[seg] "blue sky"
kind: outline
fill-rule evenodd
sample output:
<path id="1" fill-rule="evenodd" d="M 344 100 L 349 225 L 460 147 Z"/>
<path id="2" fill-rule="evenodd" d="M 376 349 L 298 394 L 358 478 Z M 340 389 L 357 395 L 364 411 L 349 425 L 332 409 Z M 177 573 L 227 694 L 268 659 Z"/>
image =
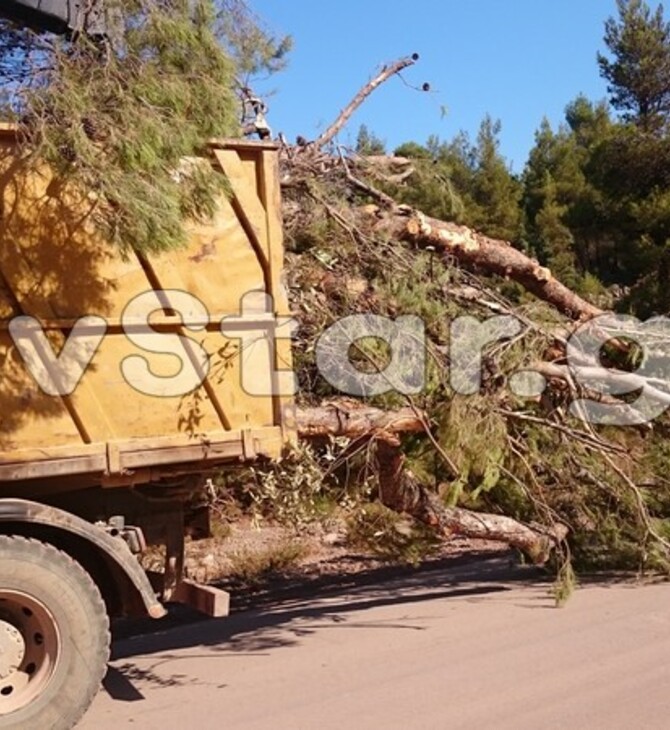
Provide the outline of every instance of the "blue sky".
<path id="1" fill-rule="evenodd" d="M 395 77 L 373 94 L 352 120 L 340 139 L 345 144 L 353 142 L 363 122 L 392 148 L 407 140 L 423 142 L 432 134 L 448 140 L 463 128 L 474 137 L 485 113 L 502 120 L 501 150 L 516 171 L 521 171 L 541 120 L 546 115 L 555 126 L 562 120 L 565 106 L 581 92 L 596 100 L 606 97 L 606 85 L 597 72 L 596 53 L 603 49 L 604 21 L 616 12 L 616 0 L 414 0 L 403 2 L 388 0 L 315 0 L 248 0 L 273 33 L 293 35 L 295 46 L 286 71 L 257 86 L 258 91 L 271 89 L 269 121 L 275 133 L 282 131 L 292 140 L 298 133 L 312 139 L 331 121 L 365 81 L 384 63 L 415 52 L 421 55 L 420 63 L 404 72 L 406 81 L 416 86 L 429 81 L 435 93 L 423 94 L 413 91 Z M 443 119 L 442 106 L 448 109 Z"/>

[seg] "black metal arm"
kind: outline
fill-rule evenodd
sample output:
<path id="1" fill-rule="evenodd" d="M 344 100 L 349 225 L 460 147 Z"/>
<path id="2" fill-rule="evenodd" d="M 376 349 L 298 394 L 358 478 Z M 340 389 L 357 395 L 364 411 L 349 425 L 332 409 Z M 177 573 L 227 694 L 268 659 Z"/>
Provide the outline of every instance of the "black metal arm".
<path id="1" fill-rule="evenodd" d="M 103 35 L 105 31 L 105 19 L 101 0 L 3 0 L 0 4 L 0 16 L 38 31 L 66 34 L 75 31 L 83 31 L 92 35 Z"/>

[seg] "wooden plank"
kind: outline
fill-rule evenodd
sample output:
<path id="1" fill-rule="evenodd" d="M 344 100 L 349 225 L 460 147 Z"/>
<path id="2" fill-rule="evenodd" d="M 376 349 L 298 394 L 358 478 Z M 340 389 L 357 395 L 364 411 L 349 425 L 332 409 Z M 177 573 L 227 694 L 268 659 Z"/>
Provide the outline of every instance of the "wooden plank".
<path id="1" fill-rule="evenodd" d="M 271 293 L 275 301 L 275 312 L 288 312 L 288 300 L 286 291 L 282 281 L 285 254 L 283 242 L 283 221 L 281 211 L 281 196 L 279 180 L 278 160 L 276 154 L 269 151 L 262 151 L 259 162 L 259 196 L 265 211 L 270 266 L 271 270 L 272 288 Z"/>
<path id="2" fill-rule="evenodd" d="M 188 605 L 207 616 L 214 618 L 222 618 L 228 616 L 230 611 L 230 594 L 222 589 L 200 584 L 187 580 L 182 580 L 178 585 L 171 600 Z"/>
<path id="3" fill-rule="evenodd" d="M 167 449 L 155 449 L 144 451 L 137 450 L 121 455 L 120 459 L 122 468 L 126 470 L 149 467 L 153 467 L 191 462 L 206 463 L 213 463 L 243 458 L 243 450 L 242 441 L 224 444 L 218 444 L 210 446 L 198 445 L 187 447 L 178 447 Z"/>
<path id="4" fill-rule="evenodd" d="M 138 450 L 166 449 L 190 446 L 207 446 L 215 444 L 222 444 L 232 442 L 241 442 L 241 431 L 211 431 L 194 438 L 186 435 L 178 435 L 142 438 L 121 439 L 114 442 L 122 454 L 129 453 Z"/>
<path id="5" fill-rule="evenodd" d="M 66 460 L 98 456 L 106 460 L 108 445 L 112 445 L 121 456 L 138 451 L 146 452 L 156 450 L 177 449 L 185 447 L 207 447 L 211 448 L 231 443 L 242 445 L 242 431 L 223 431 L 206 434 L 197 441 L 186 436 L 178 436 L 123 440 L 91 445 L 77 445 L 51 448 L 47 446 L 39 449 L 33 448 L 10 451 L 0 451 L 0 465 L 12 465 L 30 462 Z M 270 427 L 263 429 L 254 429 L 250 431 L 251 437 L 262 441 L 276 437 L 279 431 L 278 427 Z"/>
<path id="6" fill-rule="evenodd" d="M 0 450 L 0 465 L 17 464 L 32 462 L 64 460 L 97 457 L 106 458 L 106 449 L 105 444 L 85 445 L 74 445 L 51 447 L 45 444 L 44 448 L 30 448 L 15 450 Z"/>
<path id="7" fill-rule="evenodd" d="M 181 436 L 136 439 L 124 441 L 116 441 L 115 445 L 119 450 L 122 460 L 128 455 L 139 451 L 143 452 L 169 450 L 176 450 L 181 448 L 212 449 L 220 448 L 228 444 L 234 444 L 242 449 L 243 439 L 242 430 L 210 432 L 197 439 Z M 280 437 L 282 431 L 277 425 L 272 427 L 247 429 L 247 438 L 254 439 L 260 443 Z"/>
<path id="8" fill-rule="evenodd" d="M 178 315 L 168 315 L 157 312 L 150 317 L 148 325 L 151 329 L 162 330 L 174 330 L 184 327 L 203 325 L 203 320 L 190 317 L 182 317 Z M 146 330 L 148 322 L 143 318 L 126 317 L 122 319 L 117 317 L 106 318 L 106 323 L 108 330 L 117 330 L 135 331 L 139 329 Z M 37 319 L 43 331 L 65 331 L 72 330 L 82 319 Z M 273 314 L 263 314 L 259 313 L 244 316 L 242 326 L 252 329 L 273 324 L 275 319 Z M 211 314 L 205 324 L 206 330 L 219 331 L 222 319 L 232 315 L 237 316 L 237 310 Z M 8 331 L 12 316 L 0 320 L 0 331 Z M 91 330 L 100 331 L 99 325 L 89 325 L 83 326 L 79 323 L 79 327 L 84 332 Z M 3 302 L 0 298 L 0 307 Z"/>
<path id="9" fill-rule="evenodd" d="M 245 454 L 245 441 L 241 431 L 214 434 L 211 439 L 197 444 L 181 438 L 140 439 L 126 442 L 40 450 L 28 449 L 20 452 L 2 453 L 0 457 L 0 482 L 85 474 L 105 474 L 110 470 L 110 453 L 113 454 L 114 467 L 119 471 L 163 466 L 171 464 L 202 463 L 204 467 L 215 463 L 242 459 Z M 278 458 L 284 443 L 280 428 L 272 427 L 264 429 L 253 429 L 246 434 L 246 443 L 253 443 L 253 452 L 271 458 Z"/>
<path id="10" fill-rule="evenodd" d="M 98 473 L 102 476 L 106 468 L 107 462 L 105 455 L 47 461 L 35 461 L 18 464 L 0 465 L 0 481 L 16 481 L 36 479 L 46 479 L 61 476 Z"/>
<path id="11" fill-rule="evenodd" d="M 237 138 L 210 138 L 209 143 L 210 147 L 214 149 L 218 148 L 222 149 L 243 150 L 268 150 L 276 152 L 280 149 L 280 145 L 276 142 L 270 141 L 253 140 Z"/>
<path id="12" fill-rule="evenodd" d="M 266 211 L 270 257 L 270 266 L 274 309 L 278 316 L 290 318 L 288 295 L 283 279 L 285 250 L 284 251 L 283 223 L 281 212 L 281 196 L 277 154 L 264 150 L 261 154 L 259 195 Z M 277 388 L 275 400 L 275 421 L 282 426 L 284 437 L 287 442 L 297 442 L 297 435 L 294 421 L 286 417 L 291 410 L 294 400 L 293 396 L 279 393 Z M 292 344 L 289 338 L 275 340 L 274 365 L 275 371 L 290 371 L 293 367 Z"/>

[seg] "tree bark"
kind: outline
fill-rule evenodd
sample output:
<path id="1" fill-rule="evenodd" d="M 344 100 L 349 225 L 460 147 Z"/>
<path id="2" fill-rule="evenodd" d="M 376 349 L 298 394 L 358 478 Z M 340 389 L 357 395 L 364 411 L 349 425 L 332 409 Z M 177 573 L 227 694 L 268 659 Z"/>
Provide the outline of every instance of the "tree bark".
<path id="1" fill-rule="evenodd" d="M 394 75 L 408 67 L 414 65 L 419 59 L 418 53 L 411 56 L 401 59 L 382 69 L 380 73 L 364 86 L 360 90 L 347 106 L 343 109 L 335 121 L 312 145 L 315 149 L 320 149 L 329 143 L 342 129 L 356 110 L 374 90 Z"/>
<path id="2" fill-rule="evenodd" d="M 603 310 L 591 304 L 554 278 L 551 271 L 507 242 L 490 238 L 467 227 L 431 218 L 404 206 L 398 206 L 389 214 L 378 218 L 374 225 L 377 231 L 408 241 L 420 247 L 432 247 L 448 261 L 454 260 L 467 268 L 480 270 L 488 275 L 497 275 L 514 280 L 539 298 L 551 304 L 564 314 L 574 320 L 586 320 L 602 314 Z"/>
<path id="3" fill-rule="evenodd" d="M 376 432 L 383 431 L 389 434 L 394 433 L 422 432 L 426 429 L 421 415 L 410 408 L 389 412 L 374 408 L 341 403 L 334 403 L 319 408 L 297 409 L 296 420 L 298 433 L 301 438 L 312 438 L 324 436 L 344 436 L 350 438 L 358 438 L 367 435 L 371 436 Z"/>
<path id="4" fill-rule="evenodd" d="M 380 499 L 384 505 L 395 511 L 405 513 L 436 530 L 444 536 L 458 535 L 470 538 L 503 542 L 524 552 L 535 565 L 545 564 L 553 551 L 566 537 L 568 530 L 564 525 L 557 524 L 546 530 L 529 526 L 505 516 L 474 512 L 459 508 L 445 507 L 438 498 L 423 487 L 409 470 L 405 469 L 405 458 L 400 449 L 400 442 L 393 437 L 381 437 L 376 440 L 380 487 Z"/>

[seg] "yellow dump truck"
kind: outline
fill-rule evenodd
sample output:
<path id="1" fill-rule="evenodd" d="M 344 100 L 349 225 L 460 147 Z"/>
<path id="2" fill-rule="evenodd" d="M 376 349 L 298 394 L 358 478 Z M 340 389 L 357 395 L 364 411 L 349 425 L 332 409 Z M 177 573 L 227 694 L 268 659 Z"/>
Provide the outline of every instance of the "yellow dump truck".
<path id="1" fill-rule="evenodd" d="M 96 196 L 74 195 L 48 171 L 26 166 L 11 125 L 0 130 L 0 728 L 19 730 L 69 728 L 82 716 L 97 691 L 109 656 L 109 617 L 141 613 L 160 619 L 165 601 L 186 601 L 213 616 L 226 615 L 228 594 L 183 579 L 184 531 L 207 533 L 206 509 L 192 503 L 204 479 L 219 467 L 262 457 L 276 458 L 293 435 L 290 340 L 283 329 L 289 310 L 282 282 L 283 251 L 276 147 L 268 143 L 213 140 L 206 159 L 187 163 L 214 165 L 230 183 L 211 222 L 190 225 L 187 247 L 158 255 L 141 255 L 103 241 L 90 223 Z M 137 558 L 148 544 L 165 545 L 165 572 L 148 577 Z"/>

